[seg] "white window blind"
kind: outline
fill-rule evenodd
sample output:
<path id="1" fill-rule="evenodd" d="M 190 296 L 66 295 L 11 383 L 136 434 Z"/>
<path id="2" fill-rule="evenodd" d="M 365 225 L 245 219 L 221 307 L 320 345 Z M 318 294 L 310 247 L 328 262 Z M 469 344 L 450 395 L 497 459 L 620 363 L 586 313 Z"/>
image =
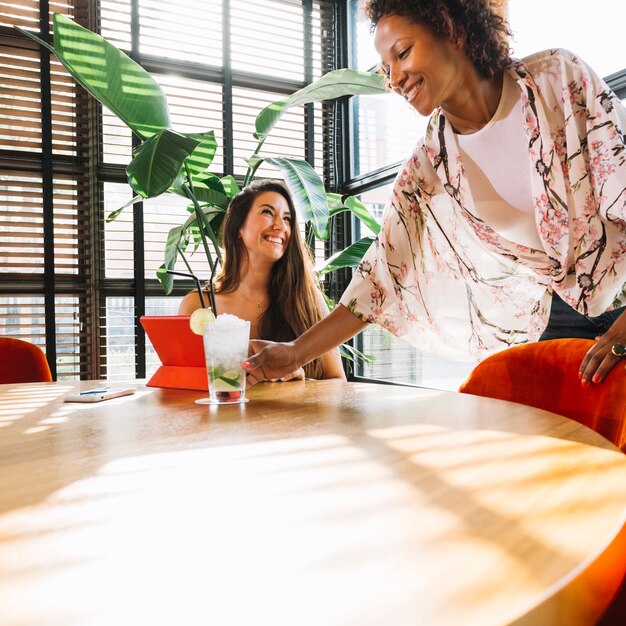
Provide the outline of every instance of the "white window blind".
<path id="1" fill-rule="evenodd" d="M 170 109 L 173 129 L 185 132 L 214 130 L 218 146 L 217 152 L 209 171 L 219 176 L 234 174 L 241 181 L 247 167 L 244 160 L 252 155 L 256 146 L 253 134 L 256 115 L 268 104 L 283 98 L 321 74 L 330 55 L 322 49 L 331 42 L 332 3 L 313 2 L 307 11 L 303 2 L 290 0 L 250 2 L 192 2 L 183 4 L 168 0 L 139 0 L 138 7 L 137 58 L 162 86 Z M 155 281 L 155 271 L 163 262 L 164 245 L 169 229 L 182 223 L 188 216 L 186 201 L 170 194 L 142 202 L 142 240 L 137 242 L 132 207 L 128 208 L 117 220 L 104 226 L 103 269 L 103 292 L 119 292 L 131 288 L 137 270 L 128 259 L 141 247 L 146 294 L 145 309 L 158 303 L 158 310 L 176 313 L 181 296 L 192 286 L 177 278 L 175 294 L 171 298 L 158 297 L 162 287 Z M 313 118 L 306 131 L 304 109 L 287 112 L 263 147 L 263 155 L 308 158 L 322 175 L 329 160 L 324 152 L 323 131 L 323 107 L 318 106 L 308 109 Z M 119 361 L 130 362 L 139 357 L 135 354 L 136 329 L 130 332 L 138 307 L 128 293 L 128 297 L 107 296 L 101 320 L 101 344 L 107 356 L 101 366 L 109 372 L 127 372 Z M 132 136 L 112 114 L 103 111 L 102 161 L 118 176 L 102 183 L 102 218 L 132 197 L 124 182 L 123 166 L 131 159 Z M 102 0 L 100 16 L 100 28 L 129 50 L 133 48 L 132 33 L 124 27 L 130 18 L 129 3 Z M 204 282 L 211 272 L 202 250 L 186 255 L 195 274 Z M 230 50 L 223 49 L 224 12 L 229 28 Z M 147 342 L 145 372 L 149 373 L 155 364 Z M 258 171 L 259 176 L 279 176 L 278 170 L 265 166 Z M 306 132 L 312 132 L 316 141 L 306 142 Z M 225 71 L 233 82 L 225 83 Z M 177 269 L 187 271 L 180 260 Z M 326 31 L 323 43 L 322 22 Z M 263 88 L 266 80 L 271 89 Z"/>
<path id="2" fill-rule="evenodd" d="M 0 334 L 24 337 L 44 347 L 57 378 L 125 378 L 152 373 L 158 363 L 138 324 L 139 314 L 176 314 L 180 298 L 192 285 L 178 280 L 173 295 L 166 297 L 154 274 L 162 263 L 167 231 L 187 219 L 187 201 L 169 194 L 126 209 L 114 222 L 106 222 L 106 216 L 132 198 L 124 170 L 132 157 L 133 138 L 128 128 L 78 87 L 57 60 L 12 28 L 20 24 L 46 38 L 51 34 L 40 32 L 39 0 L 0 1 Z M 257 142 L 252 138 L 255 117 L 264 105 L 283 98 L 335 66 L 335 3 L 329 0 L 192 0 L 52 0 L 46 22 L 56 10 L 95 30 L 131 55 L 155 77 L 167 96 L 173 128 L 186 132 L 214 130 L 219 147 L 210 171 L 220 176 L 233 173 L 240 181 L 246 167 L 242 159 L 251 155 Z M 264 146 L 264 155 L 307 158 L 326 179 L 330 178 L 335 153 L 326 133 L 335 124 L 326 107 L 317 105 L 287 113 Z M 209 268 L 201 250 L 189 259 L 200 279 L 208 278 Z M 264 167 L 259 175 L 278 176 L 278 171 Z M 323 253 L 323 245 L 316 241 L 316 253 Z"/>
<path id="3" fill-rule="evenodd" d="M 50 58 L 35 43 L 20 36 L 13 27 L 17 25 L 39 32 L 39 2 L 24 0 L 18 3 L 0 1 L 0 333 L 33 341 L 45 350 L 53 372 L 61 378 L 87 377 L 91 371 L 92 347 L 89 335 L 94 323 L 92 302 L 93 264 L 92 202 L 88 153 L 90 149 L 89 104 L 87 99 L 54 57 Z M 85 0 L 49 2 L 48 25 L 52 12 L 60 12 L 84 20 Z"/>

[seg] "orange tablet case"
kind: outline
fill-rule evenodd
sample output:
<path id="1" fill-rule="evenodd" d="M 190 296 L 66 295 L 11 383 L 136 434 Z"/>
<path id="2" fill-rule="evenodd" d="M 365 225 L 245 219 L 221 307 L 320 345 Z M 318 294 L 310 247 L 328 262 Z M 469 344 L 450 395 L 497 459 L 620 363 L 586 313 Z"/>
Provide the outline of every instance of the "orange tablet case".
<path id="1" fill-rule="evenodd" d="M 153 346 L 162 364 L 149 381 L 146 386 L 185 389 L 203 391 L 208 392 L 208 382 L 204 354 L 203 341 L 202 337 L 193 333 L 189 326 L 189 316 L 141 316 L 140 321 Z"/>

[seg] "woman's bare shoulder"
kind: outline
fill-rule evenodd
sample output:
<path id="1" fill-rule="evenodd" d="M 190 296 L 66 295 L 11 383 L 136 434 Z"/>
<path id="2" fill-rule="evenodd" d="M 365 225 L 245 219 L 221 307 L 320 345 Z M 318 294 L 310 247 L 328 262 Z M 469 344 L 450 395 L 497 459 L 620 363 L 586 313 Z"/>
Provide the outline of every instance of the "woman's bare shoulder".
<path id="1" fill-rule="evenodd" d="M 190 315 L 194 311 L 202 307 L 202 305 L 197 291 L 193 290 L 184 296 L 179 306 L 178 315 Z M 206 307 L 210 306 L 210 296 L 208 290 L 203 290 L 204 305 Z"/>

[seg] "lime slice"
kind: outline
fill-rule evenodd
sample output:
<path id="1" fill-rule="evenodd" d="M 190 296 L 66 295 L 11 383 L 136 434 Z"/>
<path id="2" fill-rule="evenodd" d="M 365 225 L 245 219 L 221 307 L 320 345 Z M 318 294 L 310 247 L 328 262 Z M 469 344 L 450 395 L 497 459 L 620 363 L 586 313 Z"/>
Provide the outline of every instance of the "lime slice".
<path id="1" fill-rule="evenodd" d="M 232 391 L 235 389 L 239 389 L 239 381 L 228 381 L 221 378 L 218 378 L 208 384 L 212 384 L 214 391 Z"/>
<path id="2" fill-rule="evenodd" d="M 190 327 L 193 333 L 199 335 L 203 335 L 204 324 L 215 322 L 215 316 L 210 308 L 199 308 L 192 312 L 190 319 Z"/>
<path id="3" fill-rule="evenodd" d="M 227 379 L 235 380 L 239 380 L 240 372 L 232 369 L 223 373 L 221 377 Z"/>

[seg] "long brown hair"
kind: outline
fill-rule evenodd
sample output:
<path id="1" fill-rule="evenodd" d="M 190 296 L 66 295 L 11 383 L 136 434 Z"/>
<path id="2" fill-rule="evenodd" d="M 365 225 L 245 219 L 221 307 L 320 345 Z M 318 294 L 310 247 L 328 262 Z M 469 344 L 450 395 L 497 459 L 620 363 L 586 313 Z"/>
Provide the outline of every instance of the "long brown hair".
<path id="1" fill-rule="evenodd" d="M 290 193 L 282 182 L 277 180 L 261 180 L 252 183 L 231 199 L 221 229 L 221 239 L 224 252 L 222 269 L 214 281 L 217 291 L 226 293 L 235 292 L 240 285 L 242 268 L 247 251 L 239 233 L 256 198 L 262 193 L 273 192 L 280 194 L 288 204 L 291 220 L 291 234 L 284 255 L 272 266 L 269 284 L 269 304 L 259 321 L 259 338 L 274 341 L 291 341 L 299 336 L 324 316 L 320 286 L 315 280 L 310 252 L 303 244 L 298 227 L 295 208 Z M 316 359 L 304 367 L 307 378 L 320 378 L 323 374 L 322 359 Z"/>

